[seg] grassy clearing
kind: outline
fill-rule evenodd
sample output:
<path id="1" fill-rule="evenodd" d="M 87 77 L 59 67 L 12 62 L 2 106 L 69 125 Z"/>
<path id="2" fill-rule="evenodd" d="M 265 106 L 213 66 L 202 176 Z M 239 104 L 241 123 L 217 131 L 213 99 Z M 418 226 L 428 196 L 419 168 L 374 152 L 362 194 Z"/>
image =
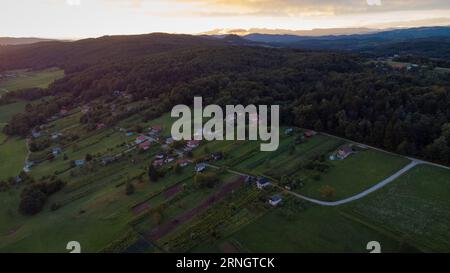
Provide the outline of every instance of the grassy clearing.
<path id="1" fill-rule="evenodd" d="M 273 208 L 265 215 L 231 235 L 213 243 L 201 245 L 193 250 L 195 252 L 223 252 L 223 244 L 227 242 L 233 242 L 240 252 L 246 251 L 258 253 L 273 252 L 281 253 L 316 252 L 367 252 L 366 247 L 367 242 L 376 240 L 382 243 L 384 251 L 388 252 L 398 250 L 398 244 L 395 240 L 377 231 L 341 216 L 337 208 L 311 207 L 302 212 L 295 213 L 287 215 L 283 213 L 284 207 Z"/>
<path id="2" fill-rule="evenodd" d="M 0 158 L 1 162 L 0 167 L 0 180 L 6 179 L 10 177 L 14 177 L 19 174 L 23 167 L 24 167 L 24 163 L 27 152 L 26 147 L 25 140 L 17 138 L 10 138 L 2 144 L 0 144 Z"/>
<path id="3" fill-rule="evenodd" d="M 329 161 L 332 166 L 328 172 L 321 175 L 320 180 L 316 181 L 312 179 L 306 179 L 305 185 L 299 192 L 305 195 L 316 198 L 323 199 L 319 191 L 321 187 L 328 185 L 334 188 L 336 192 L 334 200 L 338 200 L 348 197 L 363 191 L 393 174 L 409 163 L 408 159 L 399 156 L 395 156 L 374 150 L 361 151 L 348 157 L 347 159 L 340 161 Z"/>
<path id="4" fill-rule="evenodd" d="M 438 252 L 450 252 L 450 171 L 435 167 L 422 165 L 413 169 L 385 188 L 353 204 L 349 204 L 348 207 L 353 212 L 364 215 L 368 218 L 370 222 L 383 226 L 398 234 L 398 237 L 413 246 L 423 251 Z"/>
<path id="5" fill-rule="evenodd" d="M 10 121 L 11 117 L 21 112 L 25 109 L 26 103 L 25 101 L 19 101 L 17 102 L 5 105 L 0 106 L 0 123 L 5 124 Z"/>
<path id="6" fill-rule="evenodd" d="M 51 83 L 60 78 L 64 77 L 64 71 L 60 69 L 54 68 L 38 71 L 31 71 L 23 70 L 10 72 L 16 74 L 16 77 L 0 80 L 0 89 L 4 92 L 13 92 L 22 89 L 35 87 L 42 88 L 47 88 Z"/>

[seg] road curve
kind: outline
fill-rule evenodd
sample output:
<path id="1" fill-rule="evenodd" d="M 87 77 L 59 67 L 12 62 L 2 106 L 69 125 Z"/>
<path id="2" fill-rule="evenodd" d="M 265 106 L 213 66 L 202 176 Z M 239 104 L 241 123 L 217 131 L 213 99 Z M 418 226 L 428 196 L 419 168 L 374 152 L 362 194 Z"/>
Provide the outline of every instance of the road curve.
<path id="1" fill-rule="evenodd" d="M 421 160 L 411 159 L 412 161 L 407 165 L 392 175 L 385 179 L 368 189 L 360 193 L 345 199 L 337 201 L 330 202 L 318 200 L 287 190 L 282 187 L 278 185 L 274 184 L 274 186 L 279 188 L 285 192 L 294 196 L 301 199 L 320 205 L 325 206 L 337 206 L 345 204 L 362 198 L 368 195 L 373 192 L 378 190 L 397 179 L 399 177 L 413 168 L 418 165 L 423 164 L 429 164 Z M 226 170 L 229 172 L 238 175 L 243 176 L 247 176 L 247 174 L 229 169 Z M 219 169 L 220 167 L 210 164 L 206 163 L 207 166 L 215 169 Z"/>
<path id="2" fill-rule="evenodd" d="M 326 206 L 337 206 L 345 204 L 362 198 L 377 190 L 378 190 L 390 183 L 419 164 L 424 164 L 420 161 L 414 160 L 403 168 L 394 174 L 378 183 L 370 188 L 360 193 L 345 199 L 337 201 L 332 202 L 328 202 L 315 199 L 307 197 L 291 191 L 284 191 L 292 195 L 302 199 L 319 205 Z"/>

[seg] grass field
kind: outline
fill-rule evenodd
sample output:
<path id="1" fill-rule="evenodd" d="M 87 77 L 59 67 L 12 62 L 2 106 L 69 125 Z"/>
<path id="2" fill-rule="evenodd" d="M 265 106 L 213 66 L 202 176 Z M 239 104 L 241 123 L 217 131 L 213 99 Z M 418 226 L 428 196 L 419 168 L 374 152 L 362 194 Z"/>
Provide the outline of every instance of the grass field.
<path id="1" fill-rule="evenodd" d="M 334 199 L 339 200 L 354 195 L 367 189 L 386 178 L 390 176 L 408 164 L 409 160 L 399 156 L 395 156 L 374 150 L 370 150 L 361 151 L 348 157 L 347 159 L 340 161 L 329 161 L 332 166 L 328 172 L 321 175 L 320 181 L 315 181 L 311 179 L 307 180 L 304 187 L 299 192 L 310 197 L 322 199 L 319 191 L 321 187 L 328 185 L 333 187 L 336 192 Z"/>
<path id="2" fill-rule="evenodd" d="M 233 234 L 214 243 L 204 244 L 192 250 L 195 252 L 223 252 L 221 246 L 227 242 L 233 242 L 237 247 L 237 252 L 250 252 L 263 253 L 268 252 L 287 253 L 310 252 L 367 252 L 366 247 L 367 243 L 374 240 L 382 242 L 384 251 L 388 252 L 398 250 L 398 244 L 395 240 L 377 231 L 350 220 L 340 215 L 339 209 L 315 206 L 309 208 L 304 211 L 291 214 L 287 218 L 283 211 L 282 207 L 272 209 L 266 214 Z"/>
<path id="3" fill-rule="evenodd" d="M 180 175 L 170 175 L 163 181 L 157 183 L 141 182 L 134 181 L 136 192 L 131 196 L 126 196 L 124 186 L 117 186 L 133 176 L 133 169 L 130 165 L 124 170 L 120 170 L 112 176 L 111 172 L 118 167 L 114 164 L 109 167 L 110 176 L 105 176 L 105 173 L 97 173 L 74 180 L 71 185 L 83 180 L 92 179 L 84 186 L 72 191 L 70 185 L 49 200 L 41 214 L 31 217 L 26 217 L 19 214 L 17 209 L 20 190 L 14 190 L 4 193 L 0 193 L 0 240 L 0 252 L 30 252 L 38 250 L 46 252 L 66 252 L 65 245 L 68 241 L 75 240 L 80 242 L 84 252 L 95 252 L 100 250 L 116 238 L 120 238 L 129 228 L 128 223 L 134 216 L 130 210 L 131 206 L 135 204 L 137 200 L 144 199 L 151 194 L 165 189 L 171 183 L 175 183 L 184 179 L 192 173 L 192 168 L 186 168 Z M 77 195 L 81 197 L 74 198 L 57 211 L 50 211 L 50 204 L 62 201 L 66 198 L 71 198 Z"/>
<path id="4" fill-rule="evenodd" d="M 26 103 L 25 101 L 19 101 L 17 102 L 5 105 L 1 105 L 0 108 L 0 124 L 5 124 L 10 121 L 11 117 L 18 113 L 22 112 L 25 109 Z"/>
<path id="5" fill-rule="evenodd" d="M 401 238 L 418 249 L 423 251 L 440 252 L 450 252 L 450 171 L 435 167 L 422 165 L 413 169 L 385 188 L 353 204 L 349 204 L 347 207 L 358 214 L 365 215 L 368 221 L 388 229 L 397 234 Z"/>
<path id="6" fill-rule="evenodd" d="M 253 186 L 242 187 L 233 191 L 195 216 L 174 227 L 166 234 L 152 242 L 169 249 L 214 252 L 368 252 L 365 245 L 370 241 L 380 241 L 383 252 L 412 251 L 450 251 L 450 220 L 449 190 L 450 172 L 435 167 L 419 166 L 385 188 L 359 201 L 340 207 L 322 207 L 303 203 L 299 205 L 292 196 L 285 196 L 286 203 L 274 209 L 267 205 L 267 198 L 278 190 L 260 191 Z M 179 175 L 169 171 L 165 177 L 156 182 L 150 183 L 147 176 L 147 166 L 162 149 L 156 142 L 147 152 L 132 151 L 118 161 L 105 166 L 96 161 L 85 168 L 68 169 L 70 160 L 81 159 L 88 153 L 96 156 L 113 155 L 128 149 L 123 143 L 134 141 L 135 136 L 126 138 L 124 132 L 110 128 L 88 132 L 79 123 L 80 112 L 51 123 L 50 131 L 77 134 L 80 138 L 62 147 L 68 159 L 63 161 L 62 154 L 52 161 L 45 161 L 33 167 L 31 174 L 35 179 L 56 173 L 67 183 L 63 190 L 50 197 L 43 211 L 32 217 L 21 216 L 17 209 L 22 188 L 14 189 L 0 194 L 0 252 L 67 252 L 65 246 L 68 241 L 80 241 L 83 253 L 99 251 L 132 229 L 144 236 L 159 227 L 149 209 L 163 207 L 160 225 L 167 225 L 199 206 L 228 183 L 236 180 L 236 175 L 221 173 L 222 182 L 211 189 L 200 189 L 193 187 L 193 163 L 183 169 Z M 324 185 L 330 185 L 336 189 L 335 199 L 340 199 L 360 192 L 391 175 L 407 164 L 407 159 L 368 149 L 354 154 L 342 161 L 325 161 L 331 168 L 316 181 L 310 178 L 316 171 L 307 170 L 300 165 L 321 156 L 327 157 L 346 141 L 319 134 L 292 148 L 296 136 L 281 135 L 280 148 L 274 152 L 260 152 L 258 141 L 216 141 L 203 143 L 194 153 L 194 159 L 206 157 L 217 151 L 223 151 L 226 158 L 212 163 L 257 175 L 264 175 L 278 179 L 286 175 L 303 179 L 304 186 L 296 191 L 320 199 L 319 189 Z M 0 167 L 0 179 L 16 174 L 22 169 L 26 152 L 24 139 L 9 138 L 0 148 L 0 158 L 8 158 Z M 155 124 L 163 126 L 163 137 L 169 136 L 173 119 L 167 114 L 145 123 L 138 114 L 119 122 L 118 126 L 127 129 L 139 125 L 145 128 Z M 7 120 L 15 110 L 7 105 L 0 107 L 0 120 Z M 132 180 L 136 190 L 132 196 L 126 196 L 124 184 Z M 184 188 L 169 197 L 165 194 L 174 184 Z M 52 202 L 62 205 L 56 212 L 50 209 Z M 195 240 L 191 240 L 192 228 L 199 231 Z M 142 204 L 146 204 L 141 212 L 132 209 Z M 0 140 L 6 141 L 6 136 L 0 135 Z M 209 234 L 213 228 L 217 235 Z"/>
<path id="7" fill-rule="evenodd" d="M 13 92 L 22 89 L 35 87 L 42 88 L 46 88 L 54 81 L 64 76 L 64 71 L 60 69 L 53 68 L 39 71 L 29 71 L 23 70 L 10 72 L 18 75 L 13 78 L 9 78 L 0 80 L 0 92 Z"/>
<path id="8" fill-rule="evenodd" d="M 0 144 L 0 159 L 2 163 L 0 165 L 0 180 L 6 179 L 10 177 L 14 177 L 19 174 L 23 167 L 24 167 L 24 163 L 27 152 L 25 142 L 25 140 L 16 138 L 10 138 L 2 144 Z"/>

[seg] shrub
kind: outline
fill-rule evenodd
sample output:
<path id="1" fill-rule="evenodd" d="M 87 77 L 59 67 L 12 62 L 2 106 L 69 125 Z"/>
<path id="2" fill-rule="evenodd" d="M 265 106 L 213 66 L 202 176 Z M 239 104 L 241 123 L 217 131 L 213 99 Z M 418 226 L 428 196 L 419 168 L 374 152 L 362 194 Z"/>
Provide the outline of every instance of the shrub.
<path id="1" fill-rule="evenodd" d="M 19 205 L 19 210 L 22 214 L 27 215 L 34 215 L 41 211 L 46 201 L 47 197 L 43 192 L 38 189 L 33 187 L 22 193 L 22 198 Z"/>

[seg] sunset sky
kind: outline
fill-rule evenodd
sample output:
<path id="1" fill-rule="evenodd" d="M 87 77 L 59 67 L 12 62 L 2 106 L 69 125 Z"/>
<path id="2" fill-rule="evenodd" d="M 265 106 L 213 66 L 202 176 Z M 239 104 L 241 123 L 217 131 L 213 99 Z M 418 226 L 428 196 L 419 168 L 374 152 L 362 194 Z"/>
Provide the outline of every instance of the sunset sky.
<path id="1" fill-rule="evenodd" d="M 186 33 L 194 34 L 217 29 L 241 29 L 258 28 L 304 30 L 319 28 L 367 27 L 372 28 L 406 27 L 428 25 L 450 25 L 450 0 L 294 0 L 99 0 L 0 0 L 0 36 L 26 37 L 67 38 L 97 37 L 102 35 L 123 34 L 137 34 L 155 32 Z"/>

